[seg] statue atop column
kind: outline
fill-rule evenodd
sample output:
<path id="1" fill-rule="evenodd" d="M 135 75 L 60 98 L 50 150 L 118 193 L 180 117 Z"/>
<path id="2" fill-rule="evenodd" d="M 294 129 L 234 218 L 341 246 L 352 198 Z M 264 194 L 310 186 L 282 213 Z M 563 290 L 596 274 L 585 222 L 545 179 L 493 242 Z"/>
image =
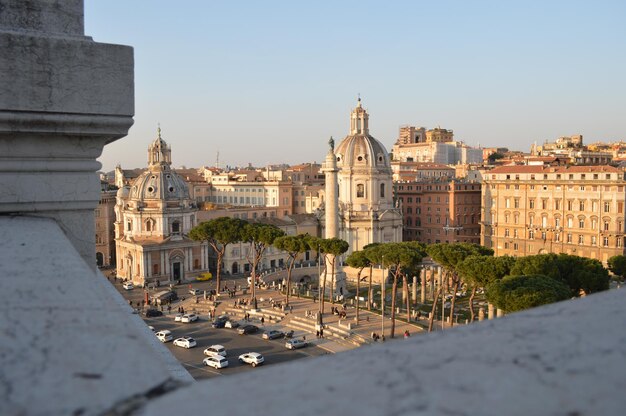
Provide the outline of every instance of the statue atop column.
<path id="1" fill-rule="evenodd" d="M 335 144 L 333 137 L 331 136 L 328 142 L 331 151 L 334 152 L 334 142 Z"/>

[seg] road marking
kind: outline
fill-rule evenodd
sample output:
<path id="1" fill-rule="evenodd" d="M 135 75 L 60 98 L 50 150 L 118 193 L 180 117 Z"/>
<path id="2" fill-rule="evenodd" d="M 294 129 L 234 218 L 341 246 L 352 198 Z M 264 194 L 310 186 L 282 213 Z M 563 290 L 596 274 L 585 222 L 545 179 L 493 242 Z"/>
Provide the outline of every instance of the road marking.
<path id="1" fill-rule="evenodd" d="M 190 367 L 207 372 L 214 374 L 220 375 L 220 376 L 224 375 L 224 374 L 216 370 L 212 369 L 208 366 L 199 366 L 192 364 L 188 363 L 184 363 L 184 365 Z"/>

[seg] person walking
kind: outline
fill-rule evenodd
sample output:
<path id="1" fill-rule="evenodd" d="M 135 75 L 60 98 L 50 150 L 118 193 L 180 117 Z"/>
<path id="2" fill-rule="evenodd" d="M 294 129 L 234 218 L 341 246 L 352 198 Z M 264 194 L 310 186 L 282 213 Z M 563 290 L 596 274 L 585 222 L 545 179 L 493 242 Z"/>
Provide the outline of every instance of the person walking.
<path id="1" fill-rule="evenodd" d="M 261 318 L 261 323 L 264 327 L 264 323 L 265 321 L 263 315 Z"/>

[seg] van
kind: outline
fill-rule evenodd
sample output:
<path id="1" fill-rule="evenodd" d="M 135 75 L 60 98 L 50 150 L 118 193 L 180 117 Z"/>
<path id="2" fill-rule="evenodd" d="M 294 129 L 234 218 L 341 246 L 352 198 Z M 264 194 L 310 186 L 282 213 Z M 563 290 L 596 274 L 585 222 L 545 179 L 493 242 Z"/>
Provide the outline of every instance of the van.
<path id="1" fill-rule="evenodd" d="M 160 341 L 164 343 L 173 340 L 173 336 L 170 330 L 162 330 L 157 332 L 156 331 L 155 335 Z"/>
<path id="2" fill-rule="evenodd" d="M 151 300 L 156 300 L 157 304 L 161 304 L 171 302 L 179 298 L 176 293 L 176 292 L 175 292 L 167 290 L 159 292 L 151 296 Z"/>

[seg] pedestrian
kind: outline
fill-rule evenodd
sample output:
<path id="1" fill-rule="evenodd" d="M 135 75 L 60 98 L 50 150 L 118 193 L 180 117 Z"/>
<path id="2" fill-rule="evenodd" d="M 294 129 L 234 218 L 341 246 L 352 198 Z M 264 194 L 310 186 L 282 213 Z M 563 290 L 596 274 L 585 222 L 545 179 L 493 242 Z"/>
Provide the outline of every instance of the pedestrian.
<path id="1" fill-rule="evenodd" d="M 410 337 L 410 334 L 408 330 L 405 330 L 404 335 L 404 337 L 405 339 Z"/>
<path id="2" fill-rule="evenodd" d="M 261 323 L 264 327 L 264 323 L 265 321 L 263 315 L 261 318 Z"/>
<path id="3" fill-rule="evenodd" d="M 324 328 L 320 328 L 320 338 L 324 338 L 323 329 Z"/>
<path id="4" fill-rule="evenodd" d="M 306 335 L 303 335 L 302 340 L 305 341 L 306 341 Z"/>
<path id="5" fill-rule="evenodd" d="M 421 317 L 421 312 L 419 309 L 417 312 L 417 319 L 419 320 Z"/>
<path id="6" fill-rule="evenodd" d="M 366 316 L 366 321 L 369 322 L 370 320 L 369 315 Z"/>
<path id="7" fill-rule="evenodd" d="M 293 313 L 293 306 L 291 305 L 289 306 L 290 312 L 291 313 Z"/>
<path id="8" fill-rule="evenodd" d="M 320 339 L 319 338 L 319 335 L 320 331 L 318 330 L 316 330 L 316 338 Z"/>
<path id="9" fill-rule="evenodd" d="M 168 305 L 167 309 L 168 313 L 168 315 L 171 314 L 171 305 Z"/>

